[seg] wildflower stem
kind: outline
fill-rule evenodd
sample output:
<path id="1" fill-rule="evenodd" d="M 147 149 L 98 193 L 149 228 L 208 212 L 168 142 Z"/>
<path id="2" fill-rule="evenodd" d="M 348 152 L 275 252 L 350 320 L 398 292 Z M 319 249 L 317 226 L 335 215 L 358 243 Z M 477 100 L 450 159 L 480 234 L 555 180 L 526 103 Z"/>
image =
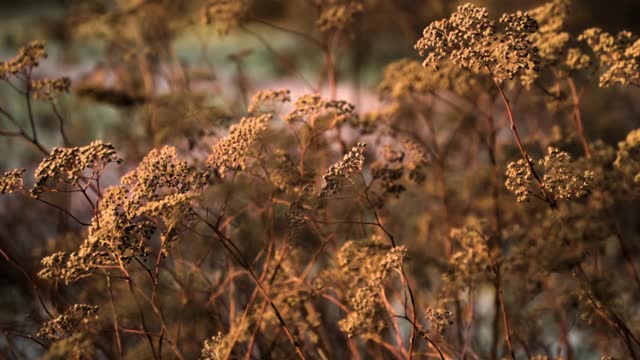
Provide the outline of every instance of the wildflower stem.
<path id="1" fill-rule="evenodd" d="M 546 201 L 552 209 L 556 207 L 555 201 L 551 197 L 546 190 L 544 185 L 541 179 L 535 170 L 533 162 L 528 155 L 526 150 L 523 145 L 514 119 L 511 105 L 502 88 L 493 75 L 494 74 L 490 74 L 495 85 L 499 92 L 505 106 L 510 124 L 510 128 L 516 140 L 517 145 L 520 152 L 531 173 L 534 177 Z"/>

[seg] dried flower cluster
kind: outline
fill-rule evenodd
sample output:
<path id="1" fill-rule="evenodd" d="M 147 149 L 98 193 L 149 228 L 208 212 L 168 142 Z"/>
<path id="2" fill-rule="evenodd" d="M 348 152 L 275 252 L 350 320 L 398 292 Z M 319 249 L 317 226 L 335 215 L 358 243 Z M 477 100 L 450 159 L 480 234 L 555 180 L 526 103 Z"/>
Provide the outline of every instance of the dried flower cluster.
<path id="1" fill-rule="evenodd" d="M 316 0 L 316 3 L 320 10 L 320 14 L 316 24 L 320 31 L 325 32 L 339 32 L 347 30 L 352 26 L 356 19 L 364 10 L 365 5 L 363 0 Z"/>
<path id="2" fill-rule="evenodd" d="M 272 114 L 264 114 L 253 117 L 245 117 L 241 119 L 239 123 L 231 126 L 228 135 L 219 141 L 213 146 L 211 154 L 207 160 L 207 164 L 213 168 L 218 170 L 223 176 L 227 169 L 236 171 L 244 169 L 246 165 L 246 159 L 250 152 L 253 145 L 262 135 L 267 129 L 272 118 Z"/>
<path id="3" fill-rule="evenodd" d="M 533 180 L 533 176 L 527 164 L 523 159 L 519 160 L 508 164 L 506 173 L 507 179 L 505 183 L 506 188 L 515 194 L 518 202 L 527 202 L 530 198 L 530 190 L 529 188 L 530 184 Z"/>
<path id="4" fill-rule="evenodd" d="M 255 113 L 262 109 L 272 107 L 276 103 L 285 103 L 291 101 L 290 95 L 290 91 L 287 89 L 279 89 L 277 90 L 264 90 L 260 91 L 253 96 L 249 103 L 248 107 L 248 111 L 251 115 Z"/>
<path id="5" fill-rule="evenodd" d="M 549 147 L 547 155 L 538 162 L 544 168 L 545 172 L 543 182 L 548 191 L 556 198 L 569 200 L 583 198 L 590 194 L 594 173 L 589 170 L 583 171 L 573 166 L 573 160 L 569 154 L 554 147 Z"/>
<path id="6" fill-rule="evenodd" d="M 556 199 L 560 199 L 573 200 L 583 198 L 589 195 L 591 191 L 594 175 L 593 171 L 581 169 L 572 159 L 569 154 L 554 147 L 548 147 L 546 156 L 538 162 L 539 166 L 544 170 L 543 184 L 548 193 Z M 533 193 L 532 187 L 533 177 L 529 168 L 523 160 L 509 163 L 506 174 L 507 178 L 505 183 L 506 187 L 516 195 L 519 202 L 528 201 Z"/>
<path id="7" fill-rule="evenodd" d="M 591 28 L 586 30 L 580 35 L 579 39 L 586 41 L 595 54 L 603 71 L 599 79 L 599 85 L 602 87 L 610 87 L 615 85 L 632 86 L 640 86 L 640 39 L 629 31 L 623 31 L 614 36 L 606 32 L 599 28 Z"/>
<path id="8" fill-rule="evenodd" d="M 111 144 L 105 143 L 101 141 L 95 141 L 90 144 L 82 147 L 64 148 L 54 148 L 49 156 L 42 161 L 35 172 L 35 176 L 36 182 L 31 190 L 31 194 L 36 197 L 47 191 L 52 191 L 65 190 L 65 186 L 78 186 L 86 189 L 92 181 L 96 179 L 105 166 L 111 163 L 119 163 L 122 161 Z"/>
<path id="9" fill-rule="evenodd" d="M 366 144 L 359 141 L 348 153 L 344 155 L 343 159 L 337 163 L 330 166 L 326 173 L 323 176 L 323 183 L 319 194 L 321 197 L 335 194 L 341 191 L 346 182 L 353 176 L 361 172 L 364 162 L 364 152 Z"/>
<path id="10" fill-rule="evenodd" d="M 185 161 L 177 159 L 175 148 L 166 146 L 161 149 L 152 150 L 135 170 L 131 171 L 122 178 L 122 184 L 108 188 L 103 195 L 99 210 L 93 220 L 87 237 L 78 250 L 69 254 L 56 253 L 42 260 L 43 269 L 38 275 L 44 279 L 62 280 L 67 284 L 89 275 L 96 268 L 105 265 L 123 266 L 136 257 L 146 257 L 153 236 L 159 234 L 162 253 L 166 256 L 172 241 L 176 239 L 189 214 L 191 201 L 199 193 L 206 183 L 207 173 L 190 168 Z"/>
<path id="11" fill-rule="evenodd" d="M 450 236 L 460 244 L 461 250 L 453 254 L 449 260 L 453 268 L 452 279 L 460 279 L 465 285 L 476 276 L 485 273 L 489 267 L 489 249 L 485 239 L 477 232 L 479 231 L 471 226 L 466 228 L 460 228 L 452 229 Z"/>
<path id="12" fill-rule="evenodd" d="M 285 116 L 285 122 L 292 123 L 302 121 L 306 121 L 312 125 L 318 120 L 322 118 L 327 118 L 332 124 L 337 125 L 341 124 L 347 121 L 353 121 L 357 119 L 358 115 L 353 105 L 347 101 L 341 100 L 326 100 L 316 94 L 307 94 L 298 98 L 294 104 L 294 108 Z"/>
<path id="13" fill-rule="evenodd" d="M 515 77 L 530 69 L 536 70 L 539 59 L 538 51 L 528 36 L 538 30 L 538 23 L 529 14 L 518 11 L 512 14 L 503 14 L 499 22 L 504 25 L 504 31 L 498 32 L 496 21 L 490 20 L 487 9 L 470 4 L 461 5 L 448 19 L 439 20 L 432 23 L 424 29 L 423 36 L 414 46 L 421 56 L 426 56 L 423 65 L 438 69 L 441 61 L 447 58 L 460 67 L 470 70 L 475 73 L 489 72 L 493 79 L 498 83 Z"/>
<path id="14" fill-rule="evenodd" d="M 54 340 L 57 340 L 74 335 L 76 333 L 84 331 L 90 328 L 93 322 L 97 321 L 98 317 L 97 315 L 98 307 L 84 304 L 75 304 L 64 311 L 64 313 L 57 317 L 43 324 L 37 336 Z"/>
<path id="15" fill-rule="evenodd" d="M 205 6 L 203 19 L 205 23 L 214 26 L 217 32 L 221 35 L 227 35 L 232 30 L 236 28 L 241 22 L 245 16 L 251 5 L 251 0 L 208 0 Z"/>
<path id="16" fill-rule="evenodd" d="M 555 61 L 559 60 L 562 54 L 562 50 L 569 38 L 569 34 L 565 32 L 561 32 L 569 14 L 571 0 L 553 0 L 528 11 L 529 14 L 539 25 L 538 31 L 531 36 L 532 40 L 535 45 L 539 47 L 541 58 L 547 61 Z"/>
<path id="17" fill-rule="evenodd" d="M 0 197 L 0 258 L 9 281 L 1 282 L 0 353 L 55 359 L 149 358 L 202 359 L 368 359 L 521 359 L 636 358 L 640 347 L 640 285 L 637 214 L 640 209 L 640 130 L 635 123 L 628 89 L 601 91 L 598 86 L 638 85 L 638 38 L 627 31 L 615 36 L 593 28 L 574 38 L 566 27 L 586 26 L 570 12 L 570 0 L 552 0 L 533 9 L 491 18 L 487 9 L 472 4 L 460 5 L 452 15 L 428 25 L 415 46 L 425 61 L 410 59 L 411 47 L 398 60 L 381 63 L 389 35 L 401 32 L 414 42 L 413 26 L 438 9 L 439 2 L 356 0 L 313 0 L 310 6 L 291 0 L 268 4 L 250 1 L 209 0 L 192 2 L 122 1 L 105 5 L 75 4 L 72 21 L 88 23 L 81 36 L 100 34 L 107 56 L 79 90 L 65 97 L 71 83 L 59 73 L 31 75 L 45 54 L 41 41 L 26 45 L 15 58 L 0 63 L 0 91 L 0 136 L 8 140 L 2 166 L 35 168 L 33 188 L 24 168 L 0 174 Z M 207 23 L 222 35 L 240 27 L 258 40 L 256 49 L 231 49 L 232 81 L 221 80 L 207 56 L 227 52 L 237 38 L 209 44 L 206 25 L 194 31 L 194 16 L 203 12 Z M 53 147 L 56 142 L 84 142 L 92 123 L 70 128 L 94 117 L 110 117 L 100 132 L 116 138 L 118 151 L 104 140 L 77 147 Z M 256 79 L 255 62 L 243 60 L 252 50 L 263 64 L 275 55 L 280 79 Z M 259 83 L 286 83 L 305 77 L 291 88 L 306 94 L 293 100 L 288 89 L 253 91 Z M 87 95 L 118 110 L 105 112 L 76 106 L 75 97 Z M 176 51 L 196 36 L 203 41 L 200 55 L 183 59 Z M 383 70 L 378 88 L 369 86 L 374 68 Z M 404 44 L 393 37 L 394 53 Z"/>
<path id="18" fill-rule="evenodd" d="M 350 303 L 353 310 L 347 317 L 340 321 L 340 326 L 348 336 L 364 335 L 364 336 L 376 334 L 386 326 L 380 317 L 383 310 L 383 306 L 377 293 L 384 290 L 383 285 L 391 271 L 400 269 L 407 251 L 405 247 L 391 247 L 383 242 L 380 237 L 375 236 L 368 240 L 356 240 L 346 242 L 337 254 L 336 258 L 339 268 L 337 277 L 348 284 Z M 333 275 L 328 274 L 324 276 L 329 278 Z"/>
<path id="19" fill-rule="evenodd" d="M 23 188 L 23 176 L 26 170 L 24 169 L 15 169 L 4 173 L 2 177 L 0 177 L 0 194 L 11 193 L 15 191 Z"/>
<path id="20" fill-rule="evenodd" d="M 425 313 L 425 317 L 429 323 L 432 329 L 436 330 L 442 337 L 444 334 L 446 329 L 454 324 L 453 316 L 451 312 L 443 309 L 428 308 Z"/>
<path id="21" fill-rule="evenodd" d="M 57 96 L 61 94 L 68 93 L 71 85 L 71 80 L 66 77 L 55 79 L 47 79 L 35 80 L 31 82 L 30 87 L 33 92 L 32 94 L 35 99 L 44 100 L 53 100 Z"/>
<path id="22" fill-rule="evenodd" d="M 613 165 L 621 171 L 637 185 L 640 184 L 640 129 L 635 129 L 629 133 L 624 141 L 619 142 L 617 154 L 615 161 Z"/>
<path id="23" fill-rule="evenodd" d="M 11 59 L 0 63 L 0 79 L 6 78 L 11 75 L 14 75 L 25 70 L 38 66 L 40 61 L 46 58 L 47 54 L 44 48 L 46 44 L 42 41 L 33 41 L 21 48 L 20 48 L 17 55 Z"/>

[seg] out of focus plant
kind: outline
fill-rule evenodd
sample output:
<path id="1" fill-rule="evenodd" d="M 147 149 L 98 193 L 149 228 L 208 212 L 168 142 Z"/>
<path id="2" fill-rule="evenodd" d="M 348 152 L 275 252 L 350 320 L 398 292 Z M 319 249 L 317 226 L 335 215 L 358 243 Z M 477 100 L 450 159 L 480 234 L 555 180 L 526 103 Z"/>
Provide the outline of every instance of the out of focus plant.
<path id="1" fill-rule="evenodd" d="M 425 60 L 407 58 L 390 62 L 377 88 L 381 107 L 361 109 L 337 96 L 337 56 L 372 10 L 386 5 L 376 1 L 316 0 L 316 27 L 309 35 L 272 24 L 251 15 L 256 2 L 211 0 L 205 2 L 121 1 L 109 8 L 78 8 L 79 33 L 101 37 L 113 51 L 108 57 L 117 80 L 111 87 L 101 84 L 72 85 L 68 78 L 38 78 L 36 69 L 46 57 L 44 42 L 30 42 L 14 57 L 0 63 L 0 77 L 12 91 L 24 95 L 25 113 L 17 113 L 0 99 L 1 137 L 20 139 L 41 154 L 40 165 L 4 171 L 0 179 L 2 205 L 28 201 L 42 205 L 25 213 L 50 210 L 66 221 L 48 233 L 54 240 L 34 264 L 24 264 L 14 256 L 21 244 L 3 241 L 0 256 L 33 289 L 34 299 L 22 324 L 0 325 L 7 340 L 0 347 L 18 358 L 19 351 L 51 358 L 189 358 L 219 359 L 286 358 L 319 359 L 350 358 L 528 359 L 639 358 L 640 344 L 637 206 L 640 187 L 640 129 L 632 130 L 615 145 L 588 136 L 599 113 L 584 117 L 583 90 L 621 86 L 615 96 L 624 97 L 640 80 L 640 39 L 626 31 L 615 36 L 591 28 L 576 37 L 564 29 L 571 5 L 567 0 L 553 0 L 534 9 L 491 17 L 488 9 L 472 4 L 461 5 L 447 18 L 429 23 L 414 48 Z M 202 17 L 221 36 L 245 29 L 253 21 L 295 35 L 314 46 L 324 58 L 320 78 L 328 96 L 314 88 L 295 96 L 287 89 L 252 91 L 240 75 L 235 84 L 241 99 L 230 105 L 191 87 L 192 70 L 180 64 L 168 40 Z M 57 101 L 66 93 L 118 107 L 142 125 L 144 136 L 129 135 L 133 150 L 120 150 L 105 139 L 77 146 Z M 49 149 L 43 141 L 33 101 L 44 103 L 56 119 L 60 146 Z M 249 51 L 230 56 L 239 73 Z M 160 74 L 167 76 L 168 91 L 158 91 Z M 96 21 L 80 21 L 82 10 Z"/>

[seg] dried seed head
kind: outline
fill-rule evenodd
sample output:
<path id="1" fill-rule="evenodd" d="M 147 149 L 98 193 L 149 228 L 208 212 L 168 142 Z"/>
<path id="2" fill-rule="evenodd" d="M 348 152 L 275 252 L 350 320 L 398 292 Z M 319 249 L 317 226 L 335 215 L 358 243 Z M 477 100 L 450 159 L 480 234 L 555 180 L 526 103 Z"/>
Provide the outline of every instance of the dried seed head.
<path id="1" fill-rule="evenodd" d="M 23 176 L 25 172 L 25 169 L 15 169 L 4 173 L 4 174 L 0 179 L 0 194 L 11 193 L 15 191 L 23 188 Z"/>
<path id="2" fill-rule="evenodd" d="M 239 123 L 231 126 L 229 130 L 229 134 L 213 146 L 212 153 L 207 160 L 207 164 L 211 167 L 218 170 L 222 176 L 225 172 L 228 168 L 235 171 L 246 169 L 246 158 L 250 151 L 252 146 L 262 135 L 267 130 L 268 125 L 272 118 L 272 114 L 264 114 L 258 116 L 242 118 Z"/>
<path id="3" fill-rule="evenodd" d="M 253 96 L 248 106 L 248 111 L 250 114 L 254 114 L 264 108 L 270 108 L 276 103 L 283 103 L 291 101 L 290 95 L 290 91 L 287 89 L 281 89 L 277 90 L 264 90 L 260 91 Z"/>
<path id="4" fill-rule="evenodd" d="M 323 176 L 323 184 L 319 196 L 323 197 L 335 194 L 341 190 L 346 181 L 347 181 L 354 175 L 359 174 L 364 163 L 364 152 L 366 144 L 359 141 L 343 158 L 341 161 L 331 166 Z"/>

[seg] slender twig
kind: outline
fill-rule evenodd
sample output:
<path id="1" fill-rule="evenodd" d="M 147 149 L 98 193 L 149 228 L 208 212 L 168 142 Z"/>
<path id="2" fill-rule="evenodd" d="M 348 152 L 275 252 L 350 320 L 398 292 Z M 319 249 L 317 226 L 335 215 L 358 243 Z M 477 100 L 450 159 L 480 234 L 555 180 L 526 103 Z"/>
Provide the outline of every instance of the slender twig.
<path id="1" fill-rule="evenodd" d="M 591 157 L 590 147 L 585 135 L 583 125 L 580 108 L 580 95 L 577 90 L 574 80 L 570 77 L 568 77 L 568 82 L 571 93 L 573 106 L 573 110 L 574 120 L 576 124 L 577 131 L 583 147 L 585 154 L 587 158 Z"/>
<path id="2" fill-rule="evenodd" d="M 503 290 L 501 284 L 501 276 L 500 272 L 499 267 L 494 260 L 491 254 L 488 240 L 486 238 L 481 232 L 476 229 L 475 232 L 482 238 L 485 243 L 487 247 L 487 256 L 493 273 L 495 277 L 495 282 L 496 294 L 498 297 L 500 303 L 500 307 L 502 312 L 503 322 L 505 329 L 505 337 L 509 350 L 512 360 L 516 359 L 513 345 L 512 340 L 509 317 L 508 317 L 505 303 L 503 295 Z"/>

